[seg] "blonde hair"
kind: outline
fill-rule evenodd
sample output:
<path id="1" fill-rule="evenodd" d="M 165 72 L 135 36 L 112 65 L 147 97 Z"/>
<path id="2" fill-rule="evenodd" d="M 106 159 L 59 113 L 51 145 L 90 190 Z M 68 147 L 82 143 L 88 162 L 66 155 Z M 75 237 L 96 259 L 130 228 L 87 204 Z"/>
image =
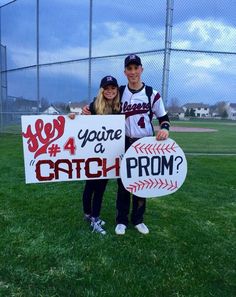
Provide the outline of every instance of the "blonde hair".
<path id="1" fill-rule="evenodd" d="M 116 96 L 113 100 L 108 100 L 104 97 L 103 92 L 104 92 L 104 88 L 100 88 L 97 96 L 94 103 L 94 107 L 96 114 L 100 114 L 101 115 L 106 114 L 119 113 L 120 111 L 120 102 L 119 89 Z M 118 89 L 118 87 L 116 88 Z"/>

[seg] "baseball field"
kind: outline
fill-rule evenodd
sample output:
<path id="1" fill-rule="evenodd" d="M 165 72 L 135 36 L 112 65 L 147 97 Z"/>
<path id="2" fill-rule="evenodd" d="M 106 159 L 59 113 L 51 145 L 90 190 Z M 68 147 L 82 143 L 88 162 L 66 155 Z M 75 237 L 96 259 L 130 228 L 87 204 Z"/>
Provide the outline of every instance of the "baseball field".
<path id="1" fill-rule="evenodd" d="M 83 219 L 81 198 L 84 182 L 71 182 L 30 184 L 26 185 L 24 181 L 23 154 L 21 135 L 0 134 L 0 297 L 141 297 L 234 297 L 236 290 L 236 136 L 236 122 L 172 122 L 175 127 L 194 127 L 215 129 L 215 132 L 171 132 L 171 138 L 175 140 L 187 154 L 188 170 L 186 181 L 178 191 L 171 195 L 148 200 L 145 221 L 151 231 L 149 235 L 141 235 L 131 225 L 124 236 L 118 236 L 114 234 L 115 214 L 116 180 L 111 180 L 106 191 L 102 211 L 102 217 L 106 222 L 105 228 L 108 233 L 104 236 L 91 232 L 88 224 Z"/>

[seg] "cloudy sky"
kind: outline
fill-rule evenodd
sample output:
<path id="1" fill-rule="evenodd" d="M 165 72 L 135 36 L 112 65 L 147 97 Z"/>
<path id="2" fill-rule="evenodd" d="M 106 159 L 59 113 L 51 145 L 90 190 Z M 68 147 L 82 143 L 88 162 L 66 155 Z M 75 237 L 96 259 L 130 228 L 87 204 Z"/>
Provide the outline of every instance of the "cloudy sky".
<path id="1" fill-rule="evenodd" d="M 225 101 L 236 102 L 236 53 L 236 33 L 236 0 L 217 0 L 213 1 L 197 0 L 174 0 L 172 43 L 168 100 L 176 97 L 180 103 L 193 102 L 202 102 L 212 104 L 218 101 Z M 162 85 L 163 55 L 165 32 L 166 0 L 131 0 L 107 1 L 93 0 L 92 55 L 92 96 L 95 96 L 100 80 L 104 75 L 111 74 L 117 77 L 120 84 L 125 84 L 126 80 L 123 74 L 123 61 L 126 54 L 134 52 L 140 52 L 144 68 L 143 81 L 161 91 Z M 79 101 L 88 98 L 88 63 L 87 59 L 89 52 L 89 0 L 39 0 L 39 46 L 40 50 L 39 61 L 43 65 L 40 70 L 40 96 L 47 98 L 50 102 L 59 101 Z M 15 96 L 22 96 L 29 99 L 36 99 L 36 68 L 23 68 L 36 64 L 36 0 L 18 0 L 1 8 L 1 42 L 7 49 L 7 61 L 8 75 L 8 95 Z M 44 65 L 49 63 L 66 61 L 77 60 L 71 63 L 52 65 Z M 0 0 L 1 6 L 11 1 Z M 11 71 L 20 67 L 21 71 Z M 230 52 L 227 55 L 221 52 Z M 206 50 L 210 53 L 201 52 Z"/>

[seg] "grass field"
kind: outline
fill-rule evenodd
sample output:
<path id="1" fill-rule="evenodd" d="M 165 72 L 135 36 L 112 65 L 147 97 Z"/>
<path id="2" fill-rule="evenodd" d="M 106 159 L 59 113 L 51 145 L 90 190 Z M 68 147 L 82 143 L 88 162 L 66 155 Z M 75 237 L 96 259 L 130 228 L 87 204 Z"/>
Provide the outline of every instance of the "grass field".
<path id="1" fill-rule="evenodd" d="M 196 121 L 173 121 L 171 124 L 174 126 L 190 127 L 209 128 L 217 130 L 216 132 L 196 132 L 192 133 L 178 132 L 172 132 L 171 137 L 183 148 L 185 152 L 212 153 L 236 153 L 236 122 L 223 121 L 219 121 L 199 120 L 200 121 L 194 120 Z"/>
<path id="2" fill-rule="evenodd" d="M 81 198 L 84 182 L 71 182 L 25 185 L 23 163 L 21 136 L 0 134 L 0 297 L 70 297 L 200 297 L 235 297 L 236 287 L 236 171 L 236 156 L 187 156 L 188 164 L 188 174 L 184 185 L 174 194 L 160 198 L 148 200 L 145 220 L 151 232 L 146 236 L 139 234 L 131 225 L 124 237 L 115 235 L 115 206 L 116 184 L 114 180 L 109 182 L 104 201 L 101 217 L 106 221 L 107 236 L 92 233 L 82 218 L 82 207 Z M 210 133 L 172 133 L 171 137 L 187 151 L 206 151 L 211 147 L 212 152 L 236 152 L 236 139 L 235 126 L 219 125 L 218 134 Z M 209 148 L 204 147 L 204 138 Z"/>

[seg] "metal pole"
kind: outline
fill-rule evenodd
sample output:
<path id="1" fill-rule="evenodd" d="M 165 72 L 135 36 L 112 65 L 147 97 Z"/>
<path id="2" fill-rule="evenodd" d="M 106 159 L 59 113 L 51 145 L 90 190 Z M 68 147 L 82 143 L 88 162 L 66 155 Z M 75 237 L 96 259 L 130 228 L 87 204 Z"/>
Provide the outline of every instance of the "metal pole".
<path id="1" fill-rule="evenodd" d="M 0 132 L 3 132 L 3 106 L 2 85 L 2 69 L 3 71 L 2 66 L 2 39 L 1 34 L 2 36 L 1 32 L 2 28 L 1 23 L 1 12 L 2 10 L 0 6 Z"/>
<path id="2" fill-rule="evenodd" d="M 170 60 L 171 46 L 172 36 L 173 18 L 174 0 L 167 0 L 166 19 L 165 39 L 165 43 L 164 60 L 163 70 L 162 89 L 162 97 L 165 104 L 167 105 L 168 93 L 169 76 L 170 66 Z"/>
<path id="3" fill-rule="evenodd" d="M 3 73 L 5 80 L 5 86 L 4 86 L 6 90 L 5 91 L 4 96 L 5 100 L 7 100 L 8 88 L 8 79 L 6 70 L 7 68 L 7 48 L 6 46 L 2 46 L 4 47 L 4 67 L 3 71 L 6 71 Z"/>
<path id="4" fill-rule="evenodd" d="M 90 0 L 90 9 L 89 26 L 89 59 L 88 64 L 89 62 L 88 77 L 88 100 L 91 100 L 91 72 L 92 64 L 91 66 L 92 49 L 92 18 L 93 2 L 94 1 Z"/>
<path id="5" fill-rule="evenodd" d="M 37 102 L 37 111 L 38 115 L 41 107 L 40 92 L 40 84 L 39 61 L 39 0 L 37 0 L 36 3 L 36 80 L 37 78 L 36 87 L 36 92 L 37 92 L 36 96 Z"/>

